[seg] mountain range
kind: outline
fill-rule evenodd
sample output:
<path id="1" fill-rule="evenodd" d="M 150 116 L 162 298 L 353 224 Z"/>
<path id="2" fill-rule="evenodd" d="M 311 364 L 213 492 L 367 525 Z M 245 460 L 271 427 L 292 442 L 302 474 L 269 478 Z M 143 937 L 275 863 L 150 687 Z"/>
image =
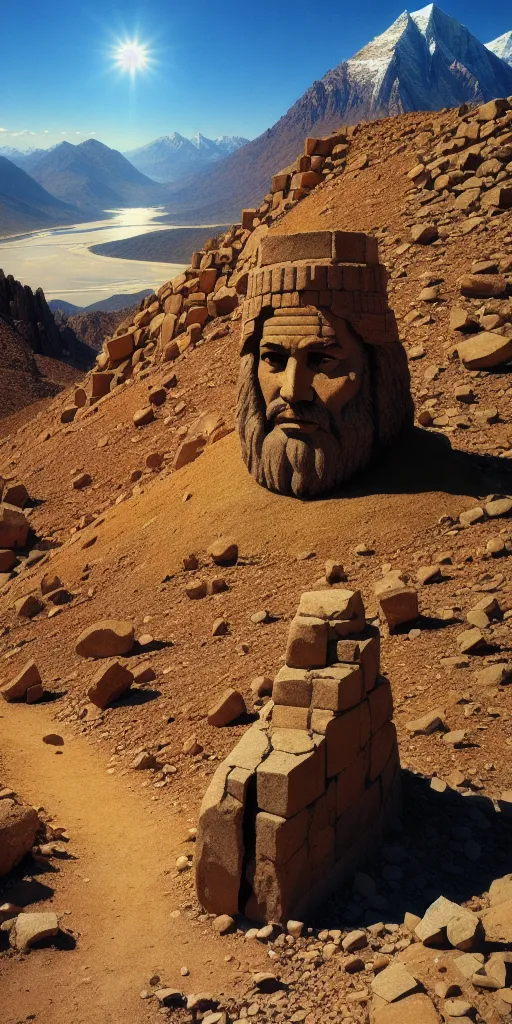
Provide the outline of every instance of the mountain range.
<path id="1" fill-rule="evenodd" d="M 22 153 L 0 149 L 0 234 L 83 219 L 97 219 L 106 210 L 120 207 L 161 205 L 167 207 L 169 223 L 190 224 L 226 223 L 239 218 L 241 209 L 259 202 L 277 168 L 289 166 L 301 148 L 305 136 L 325 134 L 342 125 L 418 110 L 436 110 L 512 94 L 512 31 L 484 45 L 459 22 L 443 13 L 434 3 L 413 13 L 403 12 L 389 28 L 353 56 L 316 81 L 276 123 L 253 141 L 225 136 L 212 140 L 199 134 L 189 140 L 175 131 L 124 155 L 91 138 L 75 146 L 65 141 L 50 149 Z M 38 184 L 40 192 L 29 191 Z"/>
<path id="2" fill-rule="evenodd" d="M 216 162 L 223 159 L 247 143 L 247 139 L 236 136 L 222 136 L 212 140 L 198 133 L 189 139 L 177 132 L 163 136 L 141 147 L 129 151 L 124 154 L 137 169 L 157 182 L 164 183 L 177 181 Z"/>
<path id="3" fill-rule="evenodd" d="M 322 135 L 340 126 L 416 110 L 435 110 L 458 105 L 464 102 L 480 103 L 497 96 L 509 96 L 512 92 L 512 66 L 494 52 L 494 47 L 507 52 L 507 44 L 497 40 L 486 47 L 459 22 L 445 14 L 434 3 L 414 13 L 403 12 L 389 28 L 348 60 L 344 61 L 311 86 L 275 125 L 223 161 L 180 186 L 172 188 L 169 207 L 179 223 L 228 220 L 239 215 L 240 209 L 251 205 L 266 192 L 270 177 L 277 167 L 287 167 L 300 150 L 304 137 L 311 134 Z"/>

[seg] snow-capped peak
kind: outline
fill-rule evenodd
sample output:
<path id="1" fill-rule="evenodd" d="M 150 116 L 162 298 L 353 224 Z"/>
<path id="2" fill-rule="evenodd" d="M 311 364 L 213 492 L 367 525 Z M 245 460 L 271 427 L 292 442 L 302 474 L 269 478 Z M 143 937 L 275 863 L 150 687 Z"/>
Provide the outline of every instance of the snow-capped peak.
<path id="1" fill-rule="evenodd" d="M 422 33 L 425 34 L 427 30 L 436 5 L 432 3 L 421 9 L 415 12 L 412 12 L 410 16 Z"/>
<path id="2" fill-rule="evenodd" d="M 487 49 L 488 49 L 501 59 L 512 65 L 512 30 L 504 33 L 489 43 L 485 44 Z"/>

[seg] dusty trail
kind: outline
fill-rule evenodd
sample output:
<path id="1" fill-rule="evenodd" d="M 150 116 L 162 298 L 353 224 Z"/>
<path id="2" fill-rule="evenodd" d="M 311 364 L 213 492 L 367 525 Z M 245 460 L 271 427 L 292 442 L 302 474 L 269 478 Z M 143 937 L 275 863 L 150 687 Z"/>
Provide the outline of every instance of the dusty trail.
<path id="1" fill-rule="evenodd" d="M 62 917 L 62 924 L 79 936 L 75 950 L 36 950 L 27 957 L 5 958 L 0 964 L 1 1024 L 21 1024 L 30 1017 L 41 1024 L 142 1024 L 155 1020 L 156 1008 L 139 997 L 152 974 L 160 974 L 162 981 L 188 992 L 228 990 L 237 964 L 224 962 L 231 940 L 220 940 L 182 916 L 176 920 L 169 915 L 187 898 L 181 880 L 175 877 L 175 860 L 187 827 L 186 822 L 171 818 L 167 810 L 128 787 L 127 781 L 107 774 L 103 757 L 86 741 L 57 726 L 65 741 L 62 754 L 41 741 L 47 731 L 56 731 L 46 708 L 6 705 L 0 712 L 0 777 L 28 802 L 44 806 L 56 824 L 64 824 L 70 833 L 70 852 L 79 859 L 65 862 L 60 873 L 39 875 L 39 880 L 55 888 L 54 895 L 33 909 L 54 909 Z M 190 977 L 180 978 L 180 968 L 185 965 L 190 968 Z"/>

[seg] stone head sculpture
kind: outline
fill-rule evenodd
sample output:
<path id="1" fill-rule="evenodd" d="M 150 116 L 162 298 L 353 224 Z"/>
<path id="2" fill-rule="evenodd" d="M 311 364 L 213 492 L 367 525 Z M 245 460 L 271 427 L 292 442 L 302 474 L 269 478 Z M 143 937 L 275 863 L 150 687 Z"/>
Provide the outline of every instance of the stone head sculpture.
<path id="1" fill-rule="evenodd" d="M 238 403 L 238 424 L 244 461 L 251 473 L 261 485 L 279 493 L 306 498 L 328 493 L 366 466 L 373 456 L 414 421 L 407 358 L 399 339 L 396 322 L 387 302 L 385 268 L 379 264 L 376 239 L 361 233 L 323 231 L 266 237 L 261 244 L 260 267 L 250 272 L 243 312 L 242 345 Z"/>

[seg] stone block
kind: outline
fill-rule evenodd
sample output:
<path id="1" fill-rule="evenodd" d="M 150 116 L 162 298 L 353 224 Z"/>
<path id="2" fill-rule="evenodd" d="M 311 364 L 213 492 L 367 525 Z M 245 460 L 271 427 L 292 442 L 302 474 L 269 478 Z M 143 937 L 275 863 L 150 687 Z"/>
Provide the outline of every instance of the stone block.
<path id="1" fill-rule="evenodd" d="M 255 725 L 248 730 L 227 757 L 225 762 L 231 767 L 239 767 L 254 771 L 270 750 L 270 742 L 266 732 L 262 729 Z"/>
<path id="2" fill-rule="evenodd" d="M 419 613 L 418 599 L 418 595 L 415 589 L 411 587 L 401 586 L 397 586 L 389 589 L 380 594 L 378 600 L 379 608 L 390 629 L 394 629 L 398 626 L 416 619 Z"/>
<path id="3" fill-rule="evenodd" d="M 30 659 L 10 682 L 1 687 L 0 692 L 4 699 L 9 702 L 25 698 L 29 689 L 42 683 L 39 671 L 34 660 Z"/>
<path id="4" fill-rule="evenodd" d="M 257 795 L 258 807 L 271 813 L 287 818 L 291 817 L 321 795 L 325 785 L 325 750 L 322 742 L 313 752 L 297 756 L 279 751 L 273 751 L 257 769 Z"/>
<path id="5" fill-rule="evenodd" d="M 337 659 L 341 662 L 359 663 L 362 667 L 364 686 L 367 693 L 374 688 L 378 674 L 380 663 L 380 637 L 379 630 L 375 627 L 367 627 L 360 637 L 354 637 L 349 640 L 338 640 L 337 645 Z"/>
<path id="6" fill-rule="evenodd" d="M 392 722 L 388 722 L 372 736 L 371 743 L 371 749 L 369 777 L 372 782 L 377 779 L 382 772 L 396 744 L 396 728 Z"/>
<path id="7" fill-rule="evenodd" d="M 88 699 L 99 708 L 104 709 L 113 701 L 117 699 L 130 688 L 133 681 L 133 673 L 125 666 L 115 659 L 112 659 L 102 665 L 95 674 L 87 691 Z"/>
<path id="8" fill-rule="evenodd" d="M 371 724 L 371 733 L 373 734 L 379 730 L 387 721 L 391 720 L 393 713 L 393 700 L 391 688 L 389 681 L 381 678 L 376 686 L 369 696 L 369 701 Z"/>
<path id="9" fill-rule="evenodd" d="M 104 349 L 108 357 L 109 362 L 112 364 L 116 363 L 131 356 L 134 350 L 134 341 L 132 332 L 127 333 L 107 340 L 104 344 Z"/>
<path id="10" fill-rule="evenodd" d="M 325 733 L 326 747 L 326 773 L 328 778 L 335 776 L 353 762 L 359 754 L 361 747 L 360 739 L 361 717 L 360 707 L 356 707 L 346 713 L 335 717 L 327 724 Z"/>
<path id="11" fill-rule="evenodd" d="M 303 894 L 310 887 L 311 873 L 307 849 L 302 845 L 285 865 L 280 866 L 263 858 L 256 860 L 254 875 L 252 880 L 253 896 L 246 902 L 245 915 L 256 920 L 275 921 L 284 921 L 291 917 L 294 909 Z"/>
<path id="12" fill-rule="evenodd" d="M 343 770 L 339 772 L 335 778 L 336 788 L 336 817 L 338 818 L 342 815 L 354 805 L 364 792 L 367 772 L 367 758 L 366 751 L 362 750 L 358 755 L 354 761 Z"/>
<path id="13" fill-rule="evenodd" d="M 256 857 L 262 857 L 279 864 L 286 864 L 296 852 L 305 844 L 310 823 L 310 810 L 303 809 L 294 816 L 287 818 L 263 811 L 257 812 L 255 829 L 256 839 Z"/>
<path id="14" fill-rule="evenodd" d="M 368 830 L 377 822 L 381 808 L 381 790 L 378 780 L 366 788 L 356 802 L 338 818 L 336 825 L 336 855 L 338 860 L 344 857 L 353 845 L 360 841 Z"/>
<path id="15" fill-rule="evenodd" d="M 328 631 L 327 623 L 320 618 L 307 617 L 298 613 L 292 621 L 290 629 L 286 654 L 286 662 L 288 666 L 302 668 L 323 667 L 326 663 Z"/>
<path id="16" fill-rule="evenodd" d="M 243 826 L 244 804 L 226 792 L 228 775 L 230 766 L 224 761 L 216 771 L 201 805 L 200 812 L 195 862 L 197 895 L 202 905 L 208 912 L 215 912 L 220 905 L 225 913 L 234 914 L 238 912 L 238 899 L 241 880 L 244 849 L 243 836 Z"/>
<path id="17" fill-rule="evenodd" d="M 512 338 L 492 332 L 482 332 L 457 344 L 458 355 L 466 368 L 474 370 L 481 369 L 486 369 L 501 365 L 512 359 Z"/>
<path id="18" fill-rule="evenodd" d="M 268 235 L 262 239 L 260 262 L 261 266 L 304 260 L 313 261 L 317 259 L 330 259 L 332 247 L 331 231 L 317 231 L 315 232 L 298 233 L 291 235 Z"/>
<path id="19" fill-rule="evenodd" d="M 15 549 L 25 547 L 27 541 L 30 525 L 23 512 L 3 506 L 0 509 L 0 548 L 5 549 Z"/>
<path id="20" fill-rule="evenodd" d="M 31 849 L 35 841 L 36 833 L 39 826 L 39 818 L 34 808 L 15 804 L 13 800 L 6 798 L 0 801 L 0 877 L 6 875 Z"/>
<path id="21" fill-rule="evenodd" d="M 334 825 L 337 819 L 336 793 L 337 785 L 336 779 L 332 779 L 327 784 L 327 789 L 319 798 L 308 810 L 310 817 L 309 833 L 311 837 L 329 825 Z"/>
<path id="22" fill-rule="evenodd" d="M 345 623 L 352 623 L 364 616 L 364 607 L 360 591 L 353 591 L 337 589 L 330 590 L 305 592 L 301 596 L 298 610 L 300 615 L 309 616 L 334 622 Z"/>
<path id="23" fill-rule="evenodd" d="M 355 664 L 337 665 L 312 672 L 312 695 L 311 706 L 316 709 L 329 710 L 335 712 L 344 711 L 359 703 L 363 695 L 363 678 L 360 666 Z"/>
<path id="24" fill-rule="evenodd" d="M 244 804 L 247 796 L 247 791 L 250 784 L 250 780 L 254 777 L 254 773 L 249 770 L 237 767 L 233 767 L 229 773 L 227 780 L 227 793 Z"/>
<path id="25" fill-rule="evenodd" d="M 309 713 L 309 709 L 305 707 L 297 707 L 285 705 L 275 705 L 272 714 L 272 724 L 277 729 L 290 729 L 307 730 L 308 726 Z"/>
<path id="26" fill-rule="evenodd" d="M 326 827 L 311 834 L 309 855 L 311 864 L 314 874 L 327 871 L 333 867 L 335 860 L 335 828 L 328 824 Z"/>
<path id="27" fill-rule="evenodd" d="M 310 706 L 312 691 L 312 683 L 307 669 L 295 669 L 285 665 L 275 677 L 272 694 L 275 705 L 289 705 L 306 708 Z"/>
<path id="28" fill-rule="evenodd" d="M 343 263 L 365 263 L 367 251 L 367 234 L 358 232 L 332 231 L 332 258 L 338 262 Z"/>

